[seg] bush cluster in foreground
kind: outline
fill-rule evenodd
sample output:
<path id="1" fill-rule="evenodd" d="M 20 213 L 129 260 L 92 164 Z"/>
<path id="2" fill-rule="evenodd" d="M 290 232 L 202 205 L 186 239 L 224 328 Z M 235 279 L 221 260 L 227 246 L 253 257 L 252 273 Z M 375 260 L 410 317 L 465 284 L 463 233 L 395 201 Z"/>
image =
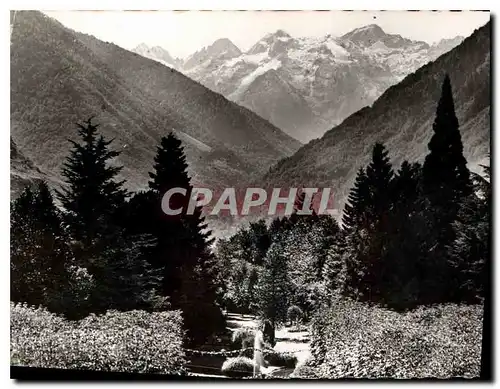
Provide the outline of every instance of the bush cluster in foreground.
<path id="1" fill-rule="evenodd" d="M 297 362 L 297 358 L 294 354 L 290 353 L 285 353 L 276 351 L 272 352 L 266 351 L 264 354 L 265 361 L 271 366 L 275 366 L 289 368 L 295 368 Z"/>
<path id="2" fill-rule="evenodd" d="M 312 327 L 312 349 L 313 363 L 320 378 L 332 379 L 349 377 L 364 378 L 444 378 L 457 377 L 474 378 L 480 375 L 482 327 L 482 307 L 478 305 L 460 305 L 450 304 L 431 307 L 423 307 L 404 313 L 400 313 L 349 301 L 339 301 L 330 308 L 321 310 L 313 320 Z"/>
<path id="3" fill-rule="evenodd" d="M 173 311 L 149 313 L 139 310 L 126 312 L 109 311 L 101 316 L 91 315 L 79 321 L 68 321 L 41 308 L 34 308 L 21 304 L 11 304 L 10 309 L 11 343 L 11 364 L 31 367 L 81 369 L 142 373 L 183 374 L 185 361 L 182 345 L 183 336 L 181 311 Z"/>
<path id="4" fill-rule="evenodd" d="M 228 358 L 223 364 L 221 368 L 221 372 L 225 375 L 232 378 L 238 378 L 247 377 L 253 375 L 254 365 L 254 361 L 247 357 L 239 356 L 234 358 Z"/>

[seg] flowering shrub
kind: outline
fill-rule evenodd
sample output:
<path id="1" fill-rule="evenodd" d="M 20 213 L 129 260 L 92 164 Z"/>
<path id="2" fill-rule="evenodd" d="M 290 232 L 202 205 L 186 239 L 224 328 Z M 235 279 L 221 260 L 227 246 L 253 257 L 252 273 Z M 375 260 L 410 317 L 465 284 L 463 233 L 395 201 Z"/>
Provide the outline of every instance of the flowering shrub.
<path id="1" fill-rule="evenodd" d="M 182 347 L 182 319 L 179 311 L 173 311 L 149 313 L 142 311 L 116 312 L 112 310 L 101 316 L 91 315 L 79 321 L 70 322 L 41 308 L 35 309 L 24 305 L 11 303 L 11 364 L 35 367 L 67 368 L 142 373 L 156 373 L 179 374 L 184 372 L 184 353 Z"/>
<path id="2" fill-rule="evenodd" d="M 404 314 L 348 301 L 339 301 L 334 307 L 322 310 L 312 321 L 312 349 L 313 361 L 321 378 L 342 378 L 346 377 L 367 378 L 423 378 L 478 377 L 480 372 L 482 327 L 482 306 L 443 305 L 432 307 L 422 307 Z"/>

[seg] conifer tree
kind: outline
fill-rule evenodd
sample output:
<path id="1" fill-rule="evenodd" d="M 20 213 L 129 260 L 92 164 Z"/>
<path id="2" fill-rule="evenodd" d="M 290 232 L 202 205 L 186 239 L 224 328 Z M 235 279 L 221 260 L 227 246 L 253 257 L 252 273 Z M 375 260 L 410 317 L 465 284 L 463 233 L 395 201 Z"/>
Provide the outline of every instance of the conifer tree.
<path id="1" fill-rule="evenodd" d="M 289 222 L 289 218 L 285 216 L 281 218 L 277 216 L 272 221 L 269 227 L 269 233 L 271 240 L 271 241 L 275 241 L 280 234 L 284 231 L 289 228 L 290 223 Z"/>
<path id="2" fill-rule="evenodd" d="M 342 220 L 343 228 L 347 230 L 358 229 L 363 228 L 367 226 L 366 213 L 366 207 L 369 201 L 369 193 L 366 173 L 364 168 L 359 168 L 353 187 L 350 192 L 348 197 L 348 201 L 345 206 Z"/>
<path id="3" fill-rule="evenodd" d="M 278 323 L 285 322 L 288 307 L 290 300 L 290 283 L 287 260 L 283 254 L 279 243 L 273 243 L 269 249 L 260 275 L 256 292 L 258 304 L 259 312 L 262 317 L 269 320 L 275 329 Z"/>
<path id="4" fill-rule="evenodd" d="M 487 266 L 491 256 L 491 239 L 490 222 L 491 196 L 490 169 L 487 165 L 483 167 L 487 179 L 478 176 L 478 186 L 482 192 L 480 197 L 473 194 L 467 197 L 461 204 L 456 220 L 453 224 L 455 238 L 448 248 L 449 262 L 454 281 L 452 301 L 475 303 L 485 297 L 485 287 L 488 280 Z"/>
<path id="5" fill-rule="evenodd" d="M 206 337 L 224 327 L 224 322 L 221 311 L 217 303 L 219 290 L 216 260 L 210 249 L 213 240 L 202 215 L 202 207 L 196 207 L 192 215 L 187 213 L 187 206 L 193 189 L 190 183 L 190 178 L 187 171 L 188 167 L 181 142 L 172 133 L 162 138 L 155 157 L 153 170 L 150 174 L 149 191 L 134 196 L 129 203 L 129 231 L 153 234 L 157 243 L 149 258 L 151 265 L 162 272 L 163 280 L 161 290 L 162 296 L 169 296 L 172 307 L 182 309 L 189 342 L 194 344 L 203 342 Z M 186 188 L 186 196 L 175 195 L 170 198 L 170 209 L 181 209 L 180 215 L 166 215 L 161 208 L 163 195 L 171 188 Z"/>
<path id="6" fill-rule="evenodd" d="M 64 165 L 62 173 L 67 186 L 61 191 L 56 192 L 65 210 L 64 217 L 73 238 L 82 243 L 84 247 L 89 248 L 94 240 L 100 236 L 107 233 L 107 229 L 112 228 L 119 209 L 123 208 L 127 194 L 126 190 L 122 187 L 124 182 L 115 180 L 117 174 L 121 171 L 121 167 L 109 166 L 109 161 L 118 156 L 119 152 L 108 149 L 113 140 L 106 141 L 102 136 L 97 134 L 98 125 L 92 124 L 92 117 L 82 124 L 78 124 L 78 134 L 82 140 L 81 144 L 71 140 L 68 141 L 74 146 Z"/>
<path id="7" fill-rule="evenodd" d="M 381 285 L 380 281 L 386 271 L 385 257 L 388 249 L 389 231 L 388 218 L 392 203 L 391 192 L 393 173 L 387 151 L 382 143 L 376 143 L 373 149 L 372 158 L 366 169 L 366 176 L 361 169 L 351 192 L 350 204 L 346 207 L 345 222 L 351 235 L 349 240 L 353 246 L 355 257 L 350 259 L 347 268 L 347 281 L 350 286 L 358 285 L 362 290 L 358 289 L 359 296 L 372 302 L 378 300 L 382 292 L 380 289 Z"/>
<path id="8" fill-rule="evenodd" d="M 457 220 L 462 203 L 472 194 L 472 184 L 466 160 L 463 155 L 463 147 L 457 118 L 455 112 L 451 83 L 448 74 L 444 79 L 433 125 L 433 134 L 428 145 L 429 153 L 425 159 L 423 167 L 423 187 L 424 193 L 430 204 L 427 210 L 427 218 L 433 220 L 431 225 L 433 245 L 428 254 L 428 266 L 432 265 L 431 273 L 435 280 L 434 284 L 439 285 L 441 290 L 435 292 L 434 296 L 441 301 L 451 300 L 457 285 L 451 276 L 453 271 L 448 260 L 448 248 L 455 238 L 455 231 L 452 224 Z"/>
<path id="9" fill-rule="evenodd" d="M 323 273 L 330 248 L 333 245 L 340 240 L 343 240 L 341 231 L 338 223 L 335 218 L 329 215 L 316 215 L 316 222 L 319 232 L 318 236 L 319 242 L 316 252 L 317 259 L 316 270 L 316 280 L 321 281 L 324 277 Z"/>
<path id="10" fill-rule="evenodd" d="M 262 265 L 264 259 L 271 243 L 271 238 L 269 234 L 268 228 L 264 219 L 261 219 L 255 222 L 250 222 L 248 229 L 248 238 L 250 245 L 250 262 L 258 266 Z"/>
<path id="11" fill-rule="evenodd" d="M 459 129 L 459 124 L 455 112 L 450 77 L 446 75 L 443 82 L 440 100 L 439 100 L 433 125 L 433 135 L 428 145 L 429 153 L 426 157 L 423 167 L 423 185 L 426 195 L 429 199 L 433 208 L 432 212 L 436 215 L 438 241 L 442 244 L 448 244 L 453 238 L 453 232 L 451 225 L 457 215 L 461 200 L 472 193 L 472 185 L 466 159 L 463 155 L 463 146 Z"/>
<path id="12" fill-rule="evenodd" d="M 110 149 L 111 141 L 105 140 L 97 131 L 98 125 L 94 125 L 91 118 L 83 124 L 78 124 L 78 133 L 82 142 L 70 141 L 73 146 L 62 172 L 66 184 L 64 189 L 57 193 L 64 208 L 64 217 L 72 243 L 72 251 L 79 266 L 86 269 L 92 280 L 91 289 L 85 301 L 79 302 L 80 313 L 102 312 L 108 309 L 153 309 L 156 303 L 155 292 L 159 275 L 150 269 L 146 259 L 151 241 L 151 236 L 143 235 L 130 235 L 125 238 L 122 219 L 128 193 L 123 187 L 123 181 L 117 181 L 116 177 L 122 168 L 110 165 L 110 160 L 118 156 L 119 152 Z M 152 297 L 150 303 L 145 303 L 145 295 Z"/>
<path id="13" fill-rule="evenodd" d="M 394 178 L 392 193 L 393 197 L 392 201 L 399 207 L 404 206 L 410 206 L 413 202 L 420 194 L 421 184 L 420 186 L 421 178 L 421 172 L 422 168 L 419 163 L 410 163 L 405 160 L 402 163 L 400 168 Z"/>
<path id="14" fill-rule="evenodd" d="M 391 205 L 391 198 L 390 194 L 391 186 L 391 181 L 394 175 L 388 154 L 388 152 L 383 144 L 377 143 L 373 147 L 372 159 L 366 170 L 367 183 L 369 190 L 369 199 L 367 209 L 369 213 L 370 224 L 372 228 L 378 228 L 380 223 L 386 218 Z"/>
<path id="15" fill-rule="evenodd" d="M 46 183 L 42 180 L 34 193 L 30 188 L 26 188 L 19 198 L 11 202 L 11 299 L 15 301 L 24 302 L 34 305 L 43 305 L 53 312 L 65 313 L 70 304 L 69 271 L 71 256 L 67 242 L 67 238 L 62 228 L 60 215 L 54 203 L 49 189 Z"/>
<path id="16" fill-rule="evenodd" d="M 361 298 L 363 294 L 362 290 L 364 284 L 363 279 L 365 272 L 368 243 L 368 229 L 370 221 L 368 217 L 368 208 L 370 200 L 370 195 L 367 177 L 364 168 L 359 168 L 354 184 L 350 191 L 348 198 L 348 202 L 345 204 L 342 221 L 346 242 L 345 282 L 344 293 L 349 296 L 355 298 Z"/>
<path id="17" fill-rule="evenodd" d="M 405 309 L 412 308 L 429 297 L 431 293 L 435 293 L 439 286 L 433 284 L 432 263 L 428 257 L 431 241 L 429 234 L 430 230 L 425 211 L 427 202 L 421 193 L 421 167 L 419 163 L 410 163 L 404 161 L 394 178 L 392 188 L 393 206 L 388 215 L 388 238 L 386 254 L 383 259 L 384 268 L 380 280 L 380 301 L 393 309 Z"/>

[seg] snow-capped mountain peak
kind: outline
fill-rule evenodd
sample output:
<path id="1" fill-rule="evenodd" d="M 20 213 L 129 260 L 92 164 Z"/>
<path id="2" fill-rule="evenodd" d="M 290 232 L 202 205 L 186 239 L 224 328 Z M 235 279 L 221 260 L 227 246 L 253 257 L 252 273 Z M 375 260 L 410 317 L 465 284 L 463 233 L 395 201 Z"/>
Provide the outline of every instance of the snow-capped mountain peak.
<path id="1" fill-rule="evenodd" d="M 341 37 L 342 40 L 349 40 L 357 43 L 361 43 L 369 46 L 379 40 L 386 36 L 386 33 L 382 29 L 382 28 L 375 24 L 369 24 L 371 25 L 364 26 L 353 30 L 346 34 Z"/>
<path id="2" fill-rule="evenodd" d="M 355 29 L 351 31 L 339 38 L 339 41 L 345 44 L 359 46 L 362 48 L 370 47 L 378 43 L 380 48 L 381 44 L 390 49 L 405 49 L 411 46 L 420 46 L 420 48 L 428 49 L 429 45 L 422 41 L 416 41 L 406 38 L 405 38 L 398 34 L 388 34 L 379 26 L 375 24 L 371 24 L 366 26 Z"/>
<path id="3" fill-rule="evenodd" d="M 461 39 L 446 40 L 432 46 L 424 42 L 412 40 L 396 34 L 388 34 L 377 24 L 371 24 L 353 30 L 338 38 L 331 36 L 293 37 L 282 29 L 269 33 L 256 42 L 247 52 L 243 52 L 228 39 L 223 38 L 189 56 L 178 69 L 194 80 L 255 112 L 300 141 L 306 142 L 319 136 L 354 112 L 372 103 L 387 89 L 426 63 L 433 60 L 460 43 Z"/>
<path id="4" fill-rule="evenodd" d="M 226 38 L 222 38 L 217 40 L 211 45 L 207 48 L 207 52 L 215 56 L 223 55 L 227 53 L 229 56 L 234 57 L 242 54 L 241 53 L 240 49 L 230 40 Z"/>
<path id="5" fill-rule="evenodd" d="M 167 50 L 159 46 L 150 47 L 144 43 L 142 43 L 135 47 L 132 51 L 144 57 L 154 60 L 163 64 L 170 67 L 177 68 L 181 63 L 181 61 L 172 57 Z"/>
<path id="6" fill-rule="evenodd" d="M 222 38 L 217 40 L 212 44 L 196 52 L 190 56 L 184 61 L 183 67 L 186 71 L 195 67 L 214 60 L 228 60 L 239 56 L 242 54 L 239 48 L 230 40 L 226 38 Z"/>

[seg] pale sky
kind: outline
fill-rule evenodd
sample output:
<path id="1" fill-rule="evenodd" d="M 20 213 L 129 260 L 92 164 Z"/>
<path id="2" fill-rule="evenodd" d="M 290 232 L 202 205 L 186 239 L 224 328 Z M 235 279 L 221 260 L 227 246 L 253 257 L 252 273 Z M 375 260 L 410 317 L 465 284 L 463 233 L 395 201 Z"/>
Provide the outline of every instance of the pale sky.
<path id="1" fill-rule="evenodd" d="M 68 27 L 78 31 L 91 34 L 102 40 L 109 41 L 129 50 L 143 42 L 150 46 L 159 45 L 168 51 L 172 56 L 183 58 L 221 38 L 228 38 L 243 51 L 247 50 L 266 34 L 281 29 L 295 37 L 332 35 L 339 36 L 355 28 L 374 23 L 379 25 L 386 33 L 399 34 L 404 37 L 433 43 L 443 38 L 451 38 L 458 35 L 469 36 L 477 28 L 487 23 L 490 17 L 489 12 L 471 12 L 423 11 L 417 12 L 397 11 L 374 12 L 370 11 L 201 11 L 43 11 L 48 15 L 55 18 Z"/>

